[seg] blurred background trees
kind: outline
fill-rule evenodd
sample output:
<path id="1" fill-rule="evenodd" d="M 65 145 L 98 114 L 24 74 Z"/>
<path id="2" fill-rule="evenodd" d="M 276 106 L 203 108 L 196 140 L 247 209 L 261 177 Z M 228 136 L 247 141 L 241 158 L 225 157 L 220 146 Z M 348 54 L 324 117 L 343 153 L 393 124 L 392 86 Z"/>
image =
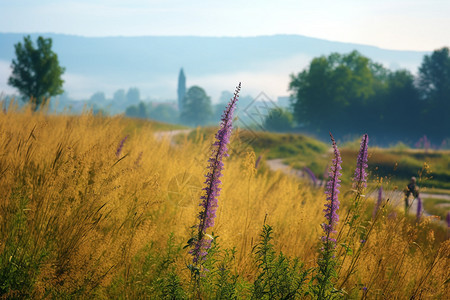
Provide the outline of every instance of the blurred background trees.
<path id="1" fill-rule="evenodd" d="M 264 122 L 264 129 L 269 131 L 280 132 L 288 132 L 292 130 L 293 126 L 293 116 L 291 112 L 286 109 L 282 108 L 275 108 L 270 110 Z"/>
<path id="2" fill-rule="evenodd" d="M 449 48 L 445 47 L 435 51 L 430 55 L 426 55 L 419 69 L 418 86 L 422 101 L 424 102 L 423 116 L 423 120 L 429 127 L 431 132 L 447 133 L 450 129 L 450 59 Z"/>
<path id="3" fill-rule="evenodd" d="M 398 70 L 392 71 L 375 62 L 355 51 L 344 55 L 336 53 L 326 56 L 314 58 L 306 69 L 299 73 L 291 75 L 291 80 L 289 88 L 291 92 L 291 107 L 298 129 L 312 133 L 318 136 L 325 136 L 330 130 L 341 135 L 357 135 L 367 132 L 377 138 L 379 142 L 385 140 L 414 140 L 425 134 L 432 138 L 438 139 L 446 135 L 450 127 L 450 61 L 449 48 L 442 48 L 424 57 L 417 78 L 409 70 Z"/>
<path id="4" fill-rule="evenodd" d="M 212 110 L 211 99 L 206 93 L 204 89 L 198 86 L 191 86 L 188 90 L 184 98 L 183 108 L 180 114 L 180 118 L 183 123 L 194 126 L 205 125 L 211 120 L 212 114 Z"/>

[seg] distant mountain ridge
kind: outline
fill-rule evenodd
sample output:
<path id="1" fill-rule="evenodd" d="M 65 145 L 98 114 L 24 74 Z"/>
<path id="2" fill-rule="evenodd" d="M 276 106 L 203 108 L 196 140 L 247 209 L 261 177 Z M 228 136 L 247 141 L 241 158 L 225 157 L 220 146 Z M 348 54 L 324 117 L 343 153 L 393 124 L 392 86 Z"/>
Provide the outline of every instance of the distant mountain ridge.
<path id="1" fill-rule="evenodd" d="M 386 67 L 407 68 L 414 72 L 427 52 L 388 50 L 372 46 L 335 42 L 297 35 L 282 35 L 247 37 L 211 37 L 177 36 L 109 37 L 87 37 L 50 33 L 44 34 L 31 33 L 33 41 L 40 35 L 53 38 L 53 49 L 58 55 L 61 65 L 66 68 L 65 81 L 65 88 L 70 95 L 90 95 L 97 91 L 104 91 L 109 95 L 119 88 L 138 87 L 144 97 L 148 96 L 163 99 L 176 99 L 176 82 L 179 70 L 182 66 L 186 73 L 188 86 L 197 84 L 205 88 L 211 95 L 216 96 L 222 90 L 232 90 L 237 81 L 243 81 L 243 89 L 250 93 L 266 90 L 271 96 L 288 95 L 287 86 L 290 74 L 300 72 L 315 57 L 333 52 L 346 53 L 357 50 L 377 62 L 383 63 Z M 10 72 L 8 68 L 14 56 L 14 44 L 22 40 L 25 34 L 11 33 L 0 33 L 0 91 L 5 90 L 7 78 Z"/>

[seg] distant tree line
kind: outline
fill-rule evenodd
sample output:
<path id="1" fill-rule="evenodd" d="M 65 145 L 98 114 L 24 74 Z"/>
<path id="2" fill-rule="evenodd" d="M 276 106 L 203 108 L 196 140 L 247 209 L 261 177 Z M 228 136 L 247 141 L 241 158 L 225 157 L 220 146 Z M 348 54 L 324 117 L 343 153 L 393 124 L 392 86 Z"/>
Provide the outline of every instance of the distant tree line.
<path id="1" fill-rule="evenodd" d="M 160 103 L 156 104 L 151 102 L 140 102 L 136 105 L 133 105 L 128 107 L 125 111 L 125 115 L 129 117 L 145 119 L 151 119 L 163 122 L 170 123 L 179 123 L 179 115 L 178 111 L 174 106 L 169 103 Z"/>
<path id="2" fill-rule="evenodd" d="M 367 132 L 380 143 L 387 143 L 394 140 L 413 142 L 426 134 L 434 143 L 438 143 L 450 135 L 450 61 L 449 48 L 444 47 L 424 56 L 416 77 L 408 70 L 392 71 L 354 51 L 348 54 L 334 54 L 314 58 L 308 67 L 296 75 L 291 75 L 290 90 L 291 91 L 293 116 L 299 128 L 319 136 L 326 136 L 330 130 L 340 135 L 357 135 Z"/>

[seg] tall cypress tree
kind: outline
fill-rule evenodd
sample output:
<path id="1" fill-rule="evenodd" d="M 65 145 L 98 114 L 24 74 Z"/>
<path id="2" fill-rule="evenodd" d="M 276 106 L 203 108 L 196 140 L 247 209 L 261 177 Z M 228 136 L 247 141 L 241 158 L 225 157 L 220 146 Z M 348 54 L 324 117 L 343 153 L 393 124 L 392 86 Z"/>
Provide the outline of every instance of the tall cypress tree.
<path id="1" fill-rule="evenodd" d="M 179 73 L 178 82 L 178 87 L 177 91 L 178 95 L 178 108 L 180 112 L 183 111 L 184 103 L 184 99 L 186 92 L 186 79 L 184 73 L 183 68 L 181 68 Z"/>

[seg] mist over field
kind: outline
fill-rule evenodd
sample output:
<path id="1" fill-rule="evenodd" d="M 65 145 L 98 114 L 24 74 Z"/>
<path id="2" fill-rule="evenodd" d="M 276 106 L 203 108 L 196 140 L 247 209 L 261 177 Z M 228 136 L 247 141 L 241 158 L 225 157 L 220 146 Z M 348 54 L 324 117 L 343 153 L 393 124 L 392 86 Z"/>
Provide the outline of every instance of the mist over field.
<path id="1" fill-rule="evenodd" d="M 424 54 L 429 52 L 389 50 L 371 46 L 329 41 L 297 35 L 282 35 L 247 37 L 148 36 L 140 37 L 87 37 L 49 33 L 40 35 L 52 38 L 55 51 L 62 65 L 66 67 L 65 80 L 65 90 L 72 99 L 85 99 L 99 91 L 105 92 L 108 97 L 112 96 L 113 92 L 121 88 L 138 87 L 143 97 L 162 100 L 175 99 L 178 70 L 184 67 L 188 85 L 199 85 L 205 88 L 212 97 L 213 103 L 217 101 L 225 86 L 233 86 L 239 79 L 244 85 L 243 93 L 255 97 L 262 91 L 274 99 L 288 95 L 289 75 L 303 70 L 314 57 L 337 52 L 343 53 L 358 50 L 362 54 L 392 69 L 405 68 L 415 73 Z M 6 84 L 10 71 L 9 66 L 14 54 L 14 44 L 20 41 L 27 33 L 21 34 L 0 33 L 0 90 L 11 92 L 11 87 Z M 38 35 L 31 33 L 34 40 Z"/>

